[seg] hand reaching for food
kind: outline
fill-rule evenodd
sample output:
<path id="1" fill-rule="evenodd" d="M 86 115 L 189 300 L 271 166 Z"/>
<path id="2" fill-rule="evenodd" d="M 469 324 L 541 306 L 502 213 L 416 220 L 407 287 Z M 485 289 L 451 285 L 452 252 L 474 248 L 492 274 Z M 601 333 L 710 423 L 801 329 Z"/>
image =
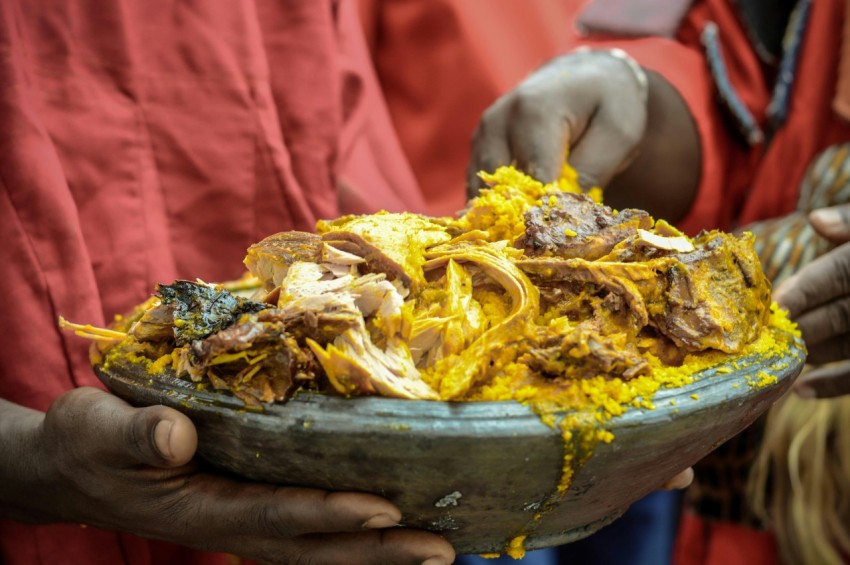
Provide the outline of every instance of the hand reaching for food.
<path id="1" fill-rule="evenodd" d="M 512 164 L 542 182 L 551 182 L 559 176 L 568 153 L 570 165 L 578 172 L 580 185 L 585 192 L 596 186 L 605 190 L 605 202 L 615 208 L 637 207 L 673 222 L 681 219 L 689 207 L 698 185 L 701 170 L 699 138 L 689 110 L 676 90 L 660 75 L 643 69 L 622 50 L 579 50 L 552 59 L 485 111 L 474 135 L 467 184 L 469 196 L 475 196 L 484 185 L 477 175 L 478 171 L 493 171 L 500 166 Z"/>

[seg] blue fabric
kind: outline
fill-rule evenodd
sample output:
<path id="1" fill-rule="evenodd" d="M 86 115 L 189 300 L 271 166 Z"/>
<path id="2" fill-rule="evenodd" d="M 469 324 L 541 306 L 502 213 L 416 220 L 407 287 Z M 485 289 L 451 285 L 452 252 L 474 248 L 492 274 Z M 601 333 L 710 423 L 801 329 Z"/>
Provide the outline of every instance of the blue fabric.
<path id="1" fill-rule="evenodd" d="M 488 559 L 477 556 L 458 556 L 455 561 L 455 565 L 515 565 L 519 564 L 524 565 L 558 565 L 558 557 L 556 549 L 539 550 L 527 552 L 524 558 L 520 560 L 515 560 L 509 556 L 503 555 L 496 559 Z"/>
<path id="2" fill-rule="evenodd" d="M 671 562 L 681 499 L 681 492 L 657 491 L 637 502 L 618 520 L 589 537 L 561 547 L 528 552 L 522 560 L 514 560 L 506 555 L 496 559 L 487 559 L 476 556 L 459 556 L 455 562 L 458 565 L 616 565 L 665 565 Z"/>

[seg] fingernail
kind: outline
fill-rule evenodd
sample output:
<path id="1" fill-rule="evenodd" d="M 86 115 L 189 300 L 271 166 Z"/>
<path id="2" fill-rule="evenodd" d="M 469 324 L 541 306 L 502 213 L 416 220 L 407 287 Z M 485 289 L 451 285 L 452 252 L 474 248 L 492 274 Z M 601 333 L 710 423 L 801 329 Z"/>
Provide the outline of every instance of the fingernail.
<path id="1" fill-rule="evenodd" d="M 450 565 L 450 562 L 440 557 L 431 557 L 422 562 L 422 565 Z"/>
<path id="2" fill-rule="evenodd" d="M 162 420 L 156 424 L 154 431 L 154 446 L 163 458 L 169 460 L 173 459 L 170 442 L 170 437 L 174 423 L 170 420 Z"/>
<path id="3" fill-rule="evenodd" d="M 793 388 L 795 392 L 800 398 L 807 399 L 812 399 L 816 397 L 816 392 L 812 386 L 806 385 L 798 385 Z"/>
<path id="4" fill-rule="evenodd" d="M 392 527 L 398 525 L 398 521 L 387 514 L 378 514 L 367 520 L 363 525 L 363 529 L 375 529 Z"/>
<path id="5" fill-rule="evenodd" d="M 819 223 L 828 231 L 844 230 L 845 224 L 842 215 L 839 211 L 833 208 L 824 208 L 811 212 L 811 217 Z"/>

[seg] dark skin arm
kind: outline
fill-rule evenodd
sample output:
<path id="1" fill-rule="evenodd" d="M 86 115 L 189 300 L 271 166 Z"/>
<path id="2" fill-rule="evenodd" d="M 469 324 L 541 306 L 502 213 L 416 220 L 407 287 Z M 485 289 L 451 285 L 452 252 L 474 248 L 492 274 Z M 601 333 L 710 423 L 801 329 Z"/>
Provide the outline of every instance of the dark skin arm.
<path id="1" fill-rule="evenodd" d="M 545 64 L 514 90 L 496 101 L 483 115 L 475 134 L 467 184 L 471 196 L 482 187 L 475 174 L 479 170 L 491 171 L 499 166 L 513 163 L 539 180 L 549 183 L 558 176 L 564 156 L 569 149 L 569 160 L 579 173 L 580 183 L 585 190 L 597 185 L 605 189 L 605 202 L 616 208 L 637 207 L 645 209 L 656 217 L 675 222 L 683 217 L 691 205 L 699 183 L 701 164 L 699 138 L 693 118 L 679 93 L 660 75 L 648 71 L 645 91 L 627 63 L 602 51 L 566 54 Z"/>
<path id="2" fill-rule="evenodd" d="M 676 222 L 682 219 L 690 208 L 699 184 L 701 167 L 701 150 L 695 124 L 685 103 L 675 89 L 662 76 L 648 71 L 649 87 L 647 128 L 638 148 L 634 161 L 621 173 L 615 176 L 605 191 L 605 203 L 617 209 L 636 207 L 649 211 L 654 217 Z"/>
<path id="3" fill-rule="evenodd" d="M 68 392 L 54 402 L 46 414 L 0 400 L 0 516 L 30 523 L 71 522 L 122 531 L 205 550 L 227 552 L 267 563 L 447 564 L 454 560 L 454 551 L 442 538 L 425 532 L 391 528 L 402 516 L 397 508 L 381 497 L 359 493 L 332 493 L 314 489 L 282 487 L 232 480 L 203 471 L 192 459 L 198 443 L 195 428 L 185 415 L 166 407 L 133 408 L 116 397 L 96 389 L 84 388 Z"/>

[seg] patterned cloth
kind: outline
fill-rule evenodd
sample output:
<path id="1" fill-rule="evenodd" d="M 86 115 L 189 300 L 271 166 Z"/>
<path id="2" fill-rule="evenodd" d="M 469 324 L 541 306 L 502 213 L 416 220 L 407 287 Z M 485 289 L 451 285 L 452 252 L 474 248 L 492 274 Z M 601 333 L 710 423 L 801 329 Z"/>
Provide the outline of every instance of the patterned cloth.
<path id="1" fill-rule="evenodd" d="M 829 147 L 818 156 L 807 172 L 802 184 L 796 211 L 788 216 L 751 225 L 746 228 L 756 234 L 756 249 L 761 259 L 767 276 L 776 285 L 808 263 L 832 248 L 832 244 L 815 232 L 808 220 L 808 213 L 813 210 L 850 202 L 850 142 Z"/>

